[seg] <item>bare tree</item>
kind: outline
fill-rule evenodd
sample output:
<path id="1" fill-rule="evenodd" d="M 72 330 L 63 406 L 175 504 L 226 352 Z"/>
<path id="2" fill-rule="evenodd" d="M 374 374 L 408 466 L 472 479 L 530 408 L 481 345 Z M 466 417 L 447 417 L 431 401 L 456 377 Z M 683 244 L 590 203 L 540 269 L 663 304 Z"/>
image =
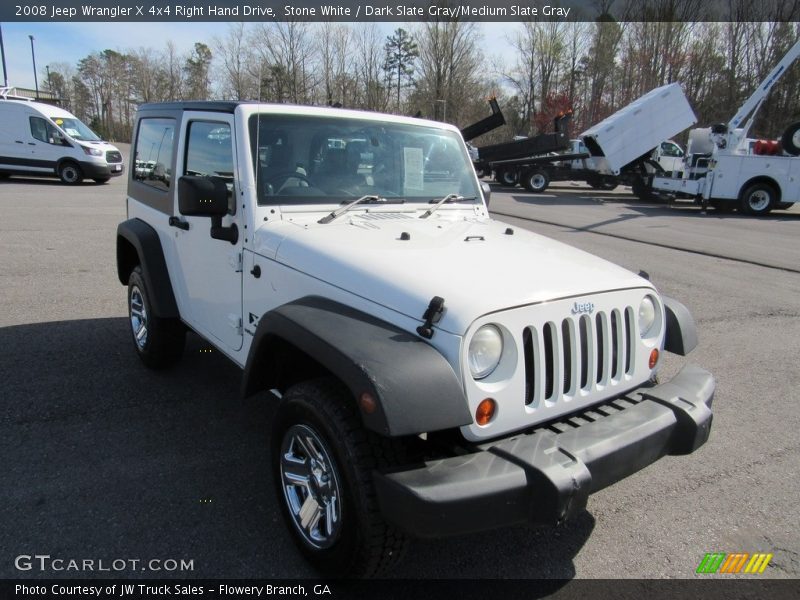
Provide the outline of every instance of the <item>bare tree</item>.
<path id="1" fill-rule="evenodd" d="M 313 93 L 314 59 L 314 50 L 308 22 L 288 21 L 262 24 L 255 30 L 251 38 L 260 60 L 259 70 L 262 75 L 261 89 L 266 99 L 281 102 L 287 101 L 301 104 L 310 102 Z"/>
<path id="2" fill-rule="evenodd" d="M 373 23 L 364 25 L 356 35 L 355 45 L 356 49 L 356 74 L 362 94 L 359 104 L 360 108 L 376 111 L 385 111 L 388 107 L 390 95 L 389 81 L 383 68 L 384 64 L 384 47 L 383 40 L 377 26 Z"/>
<path id="3" fill-rule="evenodd" d="M 218 76 L 219 93 L 221 97 L 237 100 L 254 99 L 258 97 L 258 80 L 253 76 L 255 57 L 247 40 L 245 23 L 230 23 L 224 36 L 213 39 Z"/>
<path id="4" fill-rule="evenodd" d="M 476 100 L 473 90 L 484 90 L 484 86 L 480 85 L 480 80 L 485 77 L 482 54 L 480 50 L 480 34 L 478 24 L 474 22 L 452 21 L 432 21 L 421 24 L 416 34 L 420 55 L 415 99 L 428 110 L 432 110 L 435 118 L 459 124 L 471 110 L 475 108 Z M 482 97 L 476 104 L 483 104 Z"/>

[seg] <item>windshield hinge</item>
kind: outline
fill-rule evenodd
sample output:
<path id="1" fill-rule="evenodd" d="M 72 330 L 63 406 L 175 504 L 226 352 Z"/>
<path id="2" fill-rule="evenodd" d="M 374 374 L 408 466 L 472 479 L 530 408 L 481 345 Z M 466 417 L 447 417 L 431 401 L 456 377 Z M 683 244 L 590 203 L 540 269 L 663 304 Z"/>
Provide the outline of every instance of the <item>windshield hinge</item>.
<path id="1" fill-rule="evenodd" d="M 417 333 L 422 337 L 426 339 L 431 339 L 434 334 L 433 325 L 439 322 L 444 312 L 444 305 L 445 301 L 442 297 L 434 296 L 431 300 L 423 316 L 424 323 L 416 329 Z"/>
<path id="2" fill-rule="evenodd" d="M 237 252 L 229 255 L 229 262 L 230 266 L 234 269 L 234 271 L 238 273 L 243 271 L 243 256 L 241 252 Z"/>
<path id="3" fill-rule="evenodd" d="M 242 317 L 234 314 L 227 314 L 228 322 L 230 327 L 234 329 L 239 336 L 243 335 Z"/>

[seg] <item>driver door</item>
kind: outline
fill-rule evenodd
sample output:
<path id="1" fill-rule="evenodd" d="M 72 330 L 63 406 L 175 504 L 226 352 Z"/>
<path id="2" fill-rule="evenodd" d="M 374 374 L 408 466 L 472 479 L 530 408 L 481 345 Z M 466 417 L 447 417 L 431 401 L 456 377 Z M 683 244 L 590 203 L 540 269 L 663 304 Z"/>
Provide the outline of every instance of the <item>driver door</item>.
<path id="1" fill-rule="evenodd" d="M 233 352 L 242 348 L 242 258 L 243 222 L 235 201 L 240 187 L 236 167 L 236 149 L 233 116 L 216 113 L 192 113 L 191 118 L 182 122 L 179 150 L 178 173 L 163 175 L 177 179 L 184 175 L 202 176 L 224 181 L 228 188 L 229 206 L 228 215 L 223 218 L 223 226 L 237 225 L 240 234 L 237 243 L 210 238 L 211 221 L 209 217 L 180 215 L 176 192 L 174 214 L 179 216 L 175 230 L 178 286 L 183 297 L 188 299 L 189 313 L 183 315 L 194 329 L 209 339 L 214 339 Z"/>

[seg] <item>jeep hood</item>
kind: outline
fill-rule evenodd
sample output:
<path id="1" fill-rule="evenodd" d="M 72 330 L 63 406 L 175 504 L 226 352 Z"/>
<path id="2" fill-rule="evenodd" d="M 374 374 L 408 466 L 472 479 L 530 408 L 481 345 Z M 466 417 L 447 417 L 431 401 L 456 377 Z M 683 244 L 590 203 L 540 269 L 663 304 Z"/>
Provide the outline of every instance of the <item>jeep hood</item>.
<path id="1" fill-rule="evenodd" d="M 420 321 L 433 296 L 444 297 L 446 310 L 437 327 L 462 336 L 474 320 L 482 315 L 527 304 L 618 289 L 651 286 L 644 279 L 622 268 L 587 253 L 537 234 L 493 220 L 472 218 L 459 220 L 435 215 L 426 220 L 402 213 L 377 219 L 373 214 L 345 216 L 329 224 L 294 225 L 286 222 L 261 228 L 256 235 L 256 250 L 270 248 L 269 254 L 283 264 Z"/>

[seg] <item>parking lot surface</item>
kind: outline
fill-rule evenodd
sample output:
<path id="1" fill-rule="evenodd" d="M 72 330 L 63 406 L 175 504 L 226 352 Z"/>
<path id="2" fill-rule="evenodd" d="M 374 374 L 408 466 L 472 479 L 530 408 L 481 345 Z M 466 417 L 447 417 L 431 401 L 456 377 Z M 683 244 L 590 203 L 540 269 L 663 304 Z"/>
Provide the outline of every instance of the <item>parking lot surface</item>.
<path id="1" fill-rule="evenodd" d="M 54 181 L 15 179 L 0 182 L 0 456 L 0 578 L 30 576 L 14 569 L 14 556 L 37 553 L 76 559 L 192 559 L 193 572 L 118 573 L 125 576 L 254 577 L 283 578 L 313 576 L 294 548 L 280 519 L 267 464 L 267 434 L 276 405 L 268 394 L 240 401 L 238 370 L 196 336 L 190 336 L 184 361 L 174 371 L 148 372 L 135 356 L 129 337 L 124 290 L 115 276 L 115 229 L 124 216 L 125 178 L 66 188 Z M 590 498 L 587 512 L 558 529 L 511 529 L 442 540 L 418 541 L 393 576 L 409 578 L 495 577 L 500 578 L 690 578 L 706 552 L 772 552 L 775 556 L 763 577 L 800 577 L 800 461 L 800 370 L 800 209 L 780 211 L 765 219 L 702 212 L 691 204 L 642 204 L 622 188 L 609 193 L 565 183 L 537 196 L 523 191 L 496 188 L 490 205 L 497 219 L 576 245 L 635 271 L 644 270 L 661 291 L 686 303 L 698 322 L 700 345 L 687 359 L 668 355 L 662 371 L 668 378 L 688 359 L 713 372 L 718 381 L 710 442 L 690 457 L 669 457 Z"/>

